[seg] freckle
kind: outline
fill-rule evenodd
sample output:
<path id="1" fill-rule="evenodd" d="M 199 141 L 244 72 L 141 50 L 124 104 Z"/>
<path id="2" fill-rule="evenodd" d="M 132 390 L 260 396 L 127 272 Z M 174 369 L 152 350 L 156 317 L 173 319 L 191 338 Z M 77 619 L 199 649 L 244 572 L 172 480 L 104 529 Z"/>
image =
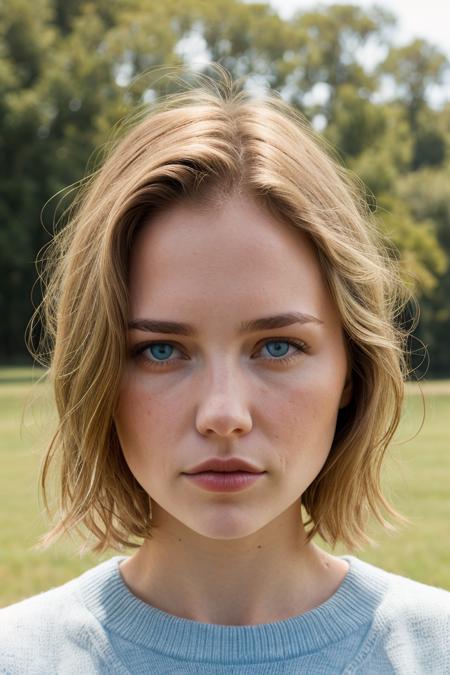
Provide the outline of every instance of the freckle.
<path id="1" fill-rule="evenodd" d="M 257 545 L 257 548 L 260 549 L 263 547 L 261 545 Z"/>

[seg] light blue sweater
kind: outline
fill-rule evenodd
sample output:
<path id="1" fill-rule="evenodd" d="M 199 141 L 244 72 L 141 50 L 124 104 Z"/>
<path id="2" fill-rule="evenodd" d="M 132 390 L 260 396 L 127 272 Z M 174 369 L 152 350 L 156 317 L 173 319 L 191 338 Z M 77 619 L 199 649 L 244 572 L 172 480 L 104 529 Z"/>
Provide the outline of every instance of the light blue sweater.
<path id="1" fill-rule="evenodd" d="M 88 675 L 92 673 L 172 675 L 176 674 L 209 675 L 227 674 L 242 675 L 281 675 L 306 673 L 312 675 L 344 674 L 379 675 L 398 673 L 409 675 L 445 675 L 450 673 L 450 593 L 383 571 L 352 556 L 343 556 L 351 567 L 336 593 L 320 606 L 302 615 L 271 623 L 248 626 L 228 626 L 202 623 L 174 616 L 148 605 L 133 595 L 123 581 L 118 565 L 124 557 L 116 556 L 64 585 L 0 610 L 0 673 L 25 675 Z"/>

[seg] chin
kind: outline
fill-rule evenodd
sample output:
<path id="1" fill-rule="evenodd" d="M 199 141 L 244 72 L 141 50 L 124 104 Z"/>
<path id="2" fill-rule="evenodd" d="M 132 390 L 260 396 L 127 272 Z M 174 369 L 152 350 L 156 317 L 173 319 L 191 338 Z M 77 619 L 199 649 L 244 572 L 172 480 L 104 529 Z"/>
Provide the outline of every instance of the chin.
<path id="1" fill-rule="evenodd" d="M 207 522 L 201 523 L 197 522 L 192 524 L 185 523 L 184 525 L 200 536 L 210 539 L 217 540 L 223 540 L 225 541 L 242 539 L 251 536 L 260 530 L 267 523 L 253 522 L 242 514 L 222 514 L 212 517 L 208 517 Z"/>

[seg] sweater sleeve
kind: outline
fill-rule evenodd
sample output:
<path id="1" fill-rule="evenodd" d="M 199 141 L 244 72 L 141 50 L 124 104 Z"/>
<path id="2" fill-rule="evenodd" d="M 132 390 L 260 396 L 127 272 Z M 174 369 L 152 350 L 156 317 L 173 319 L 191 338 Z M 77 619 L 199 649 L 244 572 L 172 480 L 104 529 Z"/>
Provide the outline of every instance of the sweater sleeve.
<path id="1" fill-rule="evenodd" d="M 78 602 L 76 594 L 70 592 L 69 587 L 62 586 L 32 597 L 0 610 L 0 674 L 5 675 L 50 675 L 63 673 L 67 675 L 96 672 L 127 673 L 126 669 L 122 668 L 96 618 Z"/>
<path id="2" fill-rule="evenodd" d="M 442 589 L 429 586 L 395 575 L 391 575 L 391 582 L 384 599 L 376 612 L 372 626 L 356 658 L 345 671 L 346 675 L 353 673 L 368 675 L 377 675 L 381 673 L 406 673 L 410 675 L 443 675 L 450 672 L 450 593 Z"/>

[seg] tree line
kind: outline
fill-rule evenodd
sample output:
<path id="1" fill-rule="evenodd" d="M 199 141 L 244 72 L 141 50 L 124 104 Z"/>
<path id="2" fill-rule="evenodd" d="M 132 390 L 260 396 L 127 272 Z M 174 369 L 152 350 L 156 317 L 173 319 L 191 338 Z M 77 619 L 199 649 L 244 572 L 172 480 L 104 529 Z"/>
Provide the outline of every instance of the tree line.
<path id="1" fill-rule="evenodd" d="M 74 191 L 65 189 L 97 166 L 101 154 L 94 149 L 106 147 L 112 130 L 123 117 L 170 90 L 176 83 L 150 75 L 158 65 L 175 66 L 205 58 L 221 63 L 235 77 L 248 76 L 253 86 L 271 86 L 300 110 L 337 150 L 342 163 L 364 181 L 367 203 L 400 260 L 406 278 L 420 302 L 421 312 L 412 347 L 417 351 L 416 364 L 423 359 L 420 340 L 428 347 L 430 362 L 419 367 L 433 377 L 450 376 L 450 277 L 447 272 L 450 253 L 450 101 L 442 95 L 439 105 L 430 103 L 432 90 L 445 83 L 450 67 L 445 53 L 421 38 L 402 46 L 395 46 L 396 16 L 376 6 L 366 9 L 344 3 L 297 12 L 290 20 L 284 19 L 266 2 L 248 4 L 240 0 L 167 0 L 163 3 L 136 0 L 5 0 L 0 3 L 0 316 L 0 362 L 9 363 L 28 362 L 24 333 L 34 307 L 41 299 L 35 264 L 36 255 L 49 240 Z M 368 58 L 369 49 L 378 59 Z"/>

